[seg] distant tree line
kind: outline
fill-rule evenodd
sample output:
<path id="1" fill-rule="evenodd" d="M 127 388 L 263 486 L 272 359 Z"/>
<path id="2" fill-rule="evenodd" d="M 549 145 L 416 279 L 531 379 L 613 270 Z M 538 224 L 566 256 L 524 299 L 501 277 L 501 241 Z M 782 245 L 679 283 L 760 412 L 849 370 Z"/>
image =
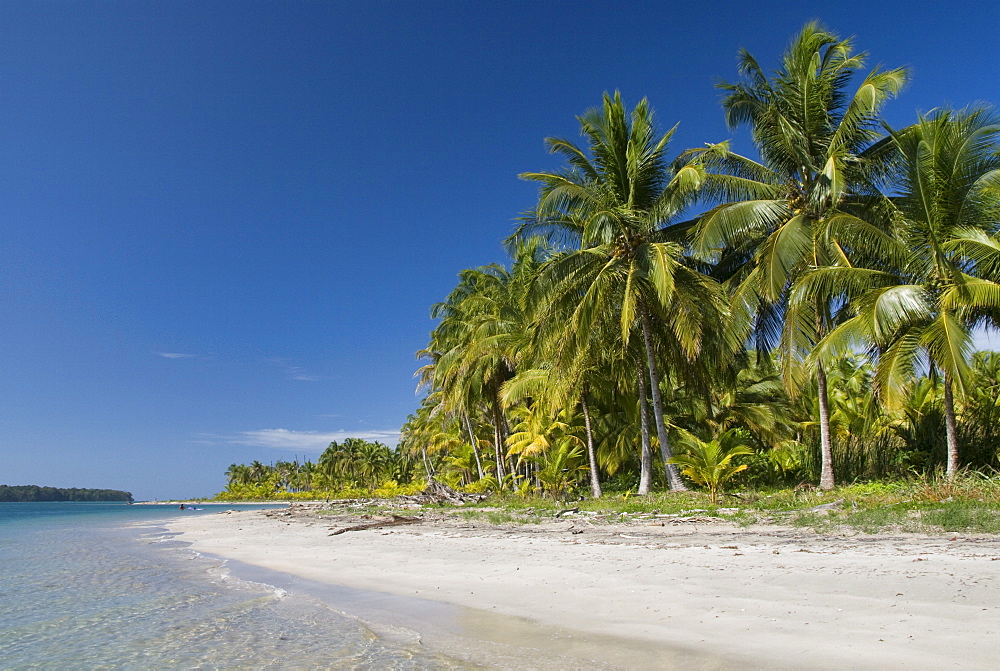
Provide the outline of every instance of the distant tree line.
<path id="1" fill-rule="evenodd" d="M 227 489 L 218 495 L 222 499 L 252 499 L 297 498 L 368 492 L 387 487 L 391 489 L 411 484 L 414 479 L 415 459 L 378 441 L 372 442 L 357 438 L 348 438 L 341 443 L 332 441 L 316 462 L 280 461 L 270 465 L 255 461 L 250 464 L 232 464 L 226 471 Z"/>
<path id="2" fill-rule="evenodd" d="M 108 489 L 60 488 L 31 485 L 12 486 L 0 485 L 0 502 L 39 502 L 62 501 L 124 501 L 131 502 L 133 498 L 130 492 Z"/>

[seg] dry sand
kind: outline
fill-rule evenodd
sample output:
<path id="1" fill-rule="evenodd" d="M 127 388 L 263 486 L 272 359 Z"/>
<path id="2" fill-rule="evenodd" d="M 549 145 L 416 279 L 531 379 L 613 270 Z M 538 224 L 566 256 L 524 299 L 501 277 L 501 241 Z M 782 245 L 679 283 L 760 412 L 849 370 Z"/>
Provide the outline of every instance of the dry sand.
<path id="1" fill-rule="evenodd" d="M 953 535 L 819 535 L 798 529 L 772 526 L 744 528 L 705 518 L 643 518 L 615 524 L 596 524 L 583 514 L 538 525 L 500 526 L 424 511 L 421 523 L 331 535 L 332 531 L 367 521 L 353 516 L 324 517 L 304 506 L 291 510 L 222 513 L 181 518 L 170 524 L 194 550 L 321 583 L 446 603 L 473 609 L 465 614 L 466 635 L 530 651 L 519 657 L 492 657 L 486 648 L 466 660 L 499 667 L 615 666 L 620 667 L 882 669 L 998 668 L 1000 657 L 1000 538 Z M 421 602 L 389 601 L 382 609 L 409 611 L 409 627 L 436 626 L 419 615 Z"/>

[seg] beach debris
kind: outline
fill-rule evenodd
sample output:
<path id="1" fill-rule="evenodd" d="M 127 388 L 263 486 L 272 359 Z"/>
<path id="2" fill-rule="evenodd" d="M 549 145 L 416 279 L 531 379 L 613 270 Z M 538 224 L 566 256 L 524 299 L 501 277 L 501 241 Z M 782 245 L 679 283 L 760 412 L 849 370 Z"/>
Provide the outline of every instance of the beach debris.
<path id="1" fill-rule="evenodd" d="M 555 514 L 555 518 L 559 518 L 563 515 L 572 513 L 574 514 L 580 512 L 579 506 L 578 507 L 570 508 L 561 510 Z"/>
<path id="2" fill-rule="evenodd" d="M 838 500 L 828 503 L 802 509 L 797 509 L 777 514 L 788 514 L 808 512 L 828 512 L 840 508 L 844 503 L 843 499 L 838 499 Z"/>
<path id="3" fill-rule="evenodd" d="M 334 531 L 327 536 L 333 536 L 352 531 L 358 531 L 383 528 L 387 527 L 414 524 L 423 521 L 420 517 L 405 517 L 397 515 L 392 515 L 390 519 L 385 519 L 372 522 L 355 525 L 334 530 Z"/>
<path id="4" fill-rule="evenodd" d="M 430 478 L 427 485 L 422 493 L 414 496 L 400 496 L 395 498 L 400 500 L 423 504 L 429 503 L 461 505 L 480 502 L 487 498 L 487 494 L 460 492 L 443 483 Z"/>
<path id="5" fill-rule="evenodd" d="M 830 503 L 818 505 L 808 509 L 809 511 L 813 511 L 832 510 L 839 508 L 843 503 L 843 499 L 839 499 L 835 501 Z"/>

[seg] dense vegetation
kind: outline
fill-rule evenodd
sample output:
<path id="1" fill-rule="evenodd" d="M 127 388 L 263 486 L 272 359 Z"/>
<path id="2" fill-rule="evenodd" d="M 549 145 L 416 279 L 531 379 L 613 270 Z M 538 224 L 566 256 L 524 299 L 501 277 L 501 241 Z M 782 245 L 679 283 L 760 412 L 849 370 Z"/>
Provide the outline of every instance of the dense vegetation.
<path id="1" fill-rule="evenodd" d="M 132 502 L 133 498 L 130 492 L 106 489 L 94 489 L 42 487 L 35 485 L 26 485 L 16 486 L 0 485 L 0 502 L 46 502 L 69 501 L 123 501 Z"/>
<path id="2" fill-rule="evenodd" d="M 731 128 L 748 127 L 759 157 L 738 156 L 725 141 L 668 156 L 672 132 L 660 133 L 645 99 L 629 112 L 617 93 L 579 117 L 584 144 L 549 137 L 547 146 L 566 161 L 562 170 L 521 175 L 540 184 L 539 199 L 506 242 L 514 263 L 466 270 L 455 290 L 432 312 L 440 321 L 422 355 L 428 361 L 420 374 L 430 393 L 404 429 L 403 447 L 443 479 L 458 483 L 489 479 L 494 487 L 559 491 L 583 483 L 598 497 L 606 481 L 647 494 L 657 481 L 677 490 L 686 486 L 673 467 L 679 463 L 694 481 L 734 477 L 747 484 L 849 481 L 997 465 L 998 363 L 996 355 L 972 352 L 972 329 L 996 325 L 1000 307 L 1000 162 L 997 117 L 988 108 L 934 110 L 903 130 L 884 125 L 879 111 L 908 81 L 905 69 L 862 71 L 864 58 L 847 42 L 811 23 L 793 40 L 775 72 L 766 72 L 748 52 L 740 55 L 739 81 L 721 85 L 723 111 Z"/>
<path id="3" fill-rule="evenodd" d="M 1000 119 L 987 106 L 932 110 L 904 129 L 889 128 L 880 110 L 904 88 L 910 74 L 903 68 L 864 70 L 865 55 L 814 23 L 794 38 L 774 71 L 768 72 L 747 52 L 740 53 L 737 81 L 722 84 L 722 111 L 731 129 L 748 128 L 758 156 L 740 156 L 724 141 L 669 155 L 672 131 L 662 133 L 645 98 L 629 111 L 617 92 L 578 118 L 584 143 L 549 137 L 547 147 L 565 161 L 562 169 L 521 175 L 539 186 L 539 198 L 504 243 L 513 262 L 464 270 L 455 289 L 431 311 L 437 320 L 418 375 L 427 392 L 420 409 L 407 420 L 398 449 L 331 445 L 318 465 L 262 471 L 247 480 L 230 473 L 230 489 L 262 485 L 261 492 L 389 488 L 433 477 L 458 487 L 558 497 L 584 490 L 599 498 L 605 490 L 649 494 L 659 486 L 681 491 L 694 482 L 716 495 L 722 486 L 761 487 L 816 483 L 825 490 L 849 481 L 956 476 L 962 468 L 991 474 L 1000 450 L 1000 354 L 973 351 L 973 330 L 1000 324 Z"/>
<path id="4" fill-rule="evenodd" d="M 341 443 L 332 442 L 316 462 L 281 461 L 270 465 L 255 461 L 248 465 L 232 464 L 227 471 L 227 488 L 216 497 L 225 500 L 255 500 L 330 497 L 345 497 L 367 495 L 386 496 L 423 489 L 423 483 L 413 484 L 415 468 L 413 460 L 399 450 L 393 450 L 381 443 L 349 438 Z"/>

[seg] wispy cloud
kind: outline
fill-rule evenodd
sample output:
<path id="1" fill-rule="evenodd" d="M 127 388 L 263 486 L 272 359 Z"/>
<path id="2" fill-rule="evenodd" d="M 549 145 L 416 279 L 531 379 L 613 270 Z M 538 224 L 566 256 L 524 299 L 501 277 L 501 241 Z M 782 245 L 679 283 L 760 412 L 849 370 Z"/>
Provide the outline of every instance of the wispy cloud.
<path id="1" fill-rule="evenodd" d="M 174 352 L 160 352 L 158 351 L 153 353 L 161 357 L 169 359 L 178 359 L 195 358 L 198 356 L 194 354 Z"/>
<path id="2" fill-rule="evenodd" d="M 399 430 L 373 430 L 351 431 L 340 430 L 332 432 L 300 431 L 284 429 L 264 429 L 243 432 L 238 436 L 230 439 L 230 443 L 258 446 L 284 450 L 306 452 L 310 451 L 321 452 L 333 441 L 339 442 L 351 437 L 372 441 L 377 441 L 393 446 L 399 441 L 400 434 Z"/>
<path id="3" fill-rule="evenodd" d="M 271 357 L 263 360 L 267 363 L 284 370 L 286 374 L 286 379 L 301 381 L 315 381 L 325 379 L 323 376 L 316 375 L 311 373 L 304 368 L 293 364 L 284 358 L 276 357 Z"/>

